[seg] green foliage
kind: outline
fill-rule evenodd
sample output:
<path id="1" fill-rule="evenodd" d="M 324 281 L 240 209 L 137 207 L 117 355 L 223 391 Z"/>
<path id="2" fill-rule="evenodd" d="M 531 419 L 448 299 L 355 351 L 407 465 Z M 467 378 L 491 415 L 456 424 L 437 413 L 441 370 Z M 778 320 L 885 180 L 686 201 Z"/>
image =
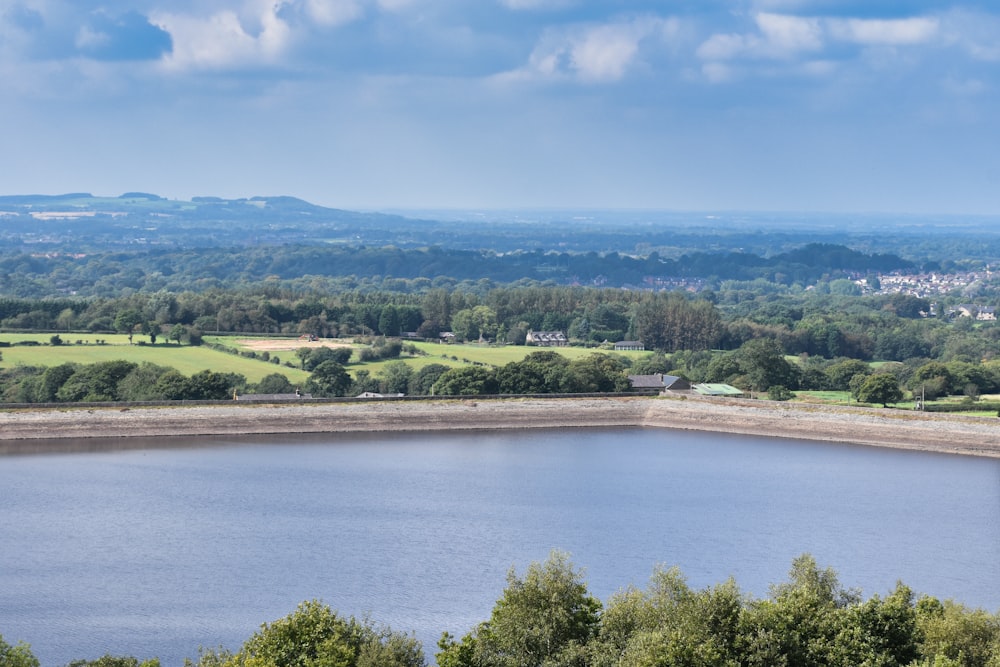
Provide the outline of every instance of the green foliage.
<path id="1" fill-rule="evenodd" d="M 932 597 L 921 597 L 916 606 L 921 653 L 928 658 L 945 659 L 963 667 L 993 667 L 1000 664 L 1000 617 L 978 609 L 970 609 L 949 599 L 943 603 Z"/>
<path id="2" fill-rule="evenodd" d="M 629 369 L 629 373 L 637 375 L 668 374 L 673 368 L 670 358 L 659 352 L 656 352 L 632 363 Z"/>
<path id="3" fill-rule="evenodd" d="M 916 369 L 910 377 L 909 386 L 916 392 L 923 392 L 929 400 L 951 393 L 951 388 L 955 382 L 948 365 L 935 361 L 924 364 Z"/>
<path id="4" fill-rule="evenodd" d="M 69 663 L 66 667 L 160 667 L 160 661 L 155 658 L 143 661 L 131 656 L 116 656 L 106 655 L 94 660 L 77 660 Z"/>
<path id="5" fill-rule="evenodd" d="M 295 353 L 301 360 L 302 369 L 310 372 L 315 370 L 321 363 L 328 361 L 332 361 L 342 366 L 347 364 L 350 360 L 352 355 L 352 349 L 349 347 L 338 347 L 334 348 L 324 346 L 313 348 L 300 348 Z"/>
<path id="6" fill-rule="evenodd" d="M 771 339 L 757 338 L 744 343 L 736 353 L 735 357 L 741 371 L 751 389 L 758 391 L 765 391 L 770 387 L 779 385 L 788 388 L 798 388 L 798 369 L 792 366 L 784 357 L 784 352 L 778 343 Z"/>
<path id="7" fill-rule="evenodd" d="M 620 392 L 628 389 L 630 385 L 625 374 L 626 362 L 619 356 L 600 353 L 594 353 L 585 357 L 571 361 L 567 367 L 561 383 L 561 390 L 566 393 Z"/>
<path id="8" fill-rule="evenodd" d="M 497 371 L 497 380 L 499 384 L 499 393 L 508 394 L 532 394 L 557 393 L 564 390 L 564 378 L 571 362 L 567 358 L 552 350 L 539 350 L 529 354 L 522 361 L 509 363 Z"/>
<path id="9" fill-rule="evenodd" d="M 495 606 L 488 622 L 481 624 L 473 634 L 456 643 L 445 636 L 439 644 L 442 650 L 436 657 L 440 666 L 513 667 L 539 667 L 543 665 L 570 665 L 585 645 L 598 633 L 601 603 L 588 594 L 581 572 L 573 567 L 566 553 L 553 551 L 545 562 L 530 564 L 522 579 L 512 570 L 507 575 L 507 587 Z"/>
<path id="10" fill-rule="evenodd" d="M 446 631 L 438 642 L 438 667 L 990 667 L 1000 666 L 1000 615 L 925 596 L 915 601 L 913 592 L 900 582 L 886 595 L 863 599 L 857 591 L 843 589 L 834 570 L 820 567 L 809 554 L 794 559 L 786 582 L 772 586 L 768 598 L 758 599 L 742 594 L 733 579 L 702 589 L 691 588 L 678 568 L 656 567 L 645 591 L 629 587 L 612 596 L 605 607 L 588 593 L 581 570 L 574 567 L 565 553 L 554 550 L 544 563 L 532 563 L 521 576 L 512 567 L 504 590 L 487 618 L 458 640 Z M 422 667 L 425 663 L 421 645 L 411 636 L 339 614 L 314 599 L 302 603 L 287 617 L 262 625 L 234 655 L 224 649 L 200 650 L 197 662 L 185 661 L 185 667 Z M 27 644 L 9 645 L 0 636 L 0 667 L 39 667 Z M 105 656 L 94 661 L 78 660 L 69 667 L 160 667 L 156 659 L 143 662 L 131 657 Z"/>
<path id="11" fill-rule="evenodd" d="M 337 397 L 346 395 L 347 391 L 351 387 L 352 381 L 349 375 L 342 365 L 334 361 L 324 361 L 317 366 L 307 381 L 305 387 L 306 391 L 316 397 Z"/>
<path id="12" fill-rule="evenodd" d="M 227 667 L 423 667 L 424 661 L 421 645 L 411 637 L 377 627 L 369 622 L 342 617 L 321 602 L 313 600 L 301 603 L 295 612 L 284 618 L 265 625 L 244 644 L 239 652 L 226 661 Z"/>
<path id="13" fill-rule="evenodd" d="M 422 367 L 415 372 L 410 379 L 408 389 L 408 393 L 412 395 L 430 395 L 434 385 L 443 373 L 450 369 L 447 365 L 434 363 Z"/>
<path id="14" fill-rule="evenodd" d="M 381 393 L 386 394 L 404 394 L 408 391 L 410 382 L 414 374 L 412 368 L 403 361 L 393 361 L 384 366 L 379 376 L 379 388 Z"/>
<path id="15" fill-rule="evenodd" d="M 167 336 L 168 340 L 173 340 L 179 345 L 188 335 L 188 329 L 182 324 L 179 323 L 172 326 Z"/>
<path id="16" fill-rule="evenodd" d="M 494 337 L 497 332 L 497 314 L 493 309 L 483 305 L 479 305 L 465 309 L 456 312 L 451 321 L 452 330 L 461 340 L 489 339 Z"/>
<path id="17" fill-rule="evenodd" d="M 117 385 L 136 368 L 137 364 L 125 361 L 110 361 L 79 367 L 62 385 L 56 393 L 57 400 L 64 402 L 114 401 L 121 400 L 121 395 Z"/>
<path id="18" fill-rule="evenodd" d="M 438 396 L 478 395 L 498 394 L 499 386 L 495 371 L 481 366 L 469 366 L 467 367 L 453 368 L 443 373 L 434 384 L 431 393 Z"/>
<path id="19" fill-rule="evenodd" d="M 711 302 L 703 300 L 690 300 L 680 293 L 670 293 L 665 296 L 657 295 L 646 296 L 635 308 L 634 323 L 636 338 L 642 341 L 647 348 L 668 352 L 680 350 L 705 350 L 713 348 L 721 337 L 722 329 L 721 317 Z"/>
<path id="20" fill-rule="evenodd" d="M 233 655 L 230 651 L 222 647 L 215 649 L 209 649 L 201 646 L 198 651 L 198 659 L 196 663 L 189 658 L 185 658 L 184 667 L 224 667 L 233 660 Z"/>
<path id="21" fill-rule="evenodd" d="M 903 399 L 903 392 L 899 385 L 898 381 L 894 376 L 887 373 L 876 373 L 866 378 L 859 388 L 857 396 L 860 402 L 871 403 L 879 403 L 886 407 L 891 403 L 897 403 Z"/>
<path id="22" fill-rule="evenodd" d="M 631 666 L 659 665 L 722 666 L 735 664 L 742 597 L 733 581 L 702 591 L 692 591 L 677 568 L 658 568 L 654 573 L 648 589 L 642 592 L 631 589 L 612 597 L 602 618 L 600 635 L 591 647 L 594 666 L 612 665 Z"/>
<path id="23" fill-rule="evenodd" d="M 273 373 L 264 377 L 256 384 L 255 393 L 266 394 L 284 394 L 294 392 L 295 388 L 286 376 L 280 373 Z"/>
<path id="24" fill-rule="evenodd" d="M 852 378 L 858 374 L 865 375 L 871 374 L 872 370 L 870 366 L 863 361 L 855 359 L 844 359 L 826 367 L 824 372 L 828 379 L 830 389 L 835 390 L 849 390 L 849 385 Z"/>
<path id="25" fill-rule="evenodd" d="M 0 667 L 39 667 L 40 663 L 30 650 L 30 646 L 22 641 L 13 646 L 4 641 L 2 635 L 0 635 Z"/>
<path id="26" fill-rule="evenodd" d="M 157 390 L 157 383 L 161 377 L 172 369 L 147 362 L 143 362 L 134 368 L 118 383 L 117 392 L 122 401 L 139 401 L 160 400 L 164 397 Z"/>
<path id="27" fill-rule="evenodd" d="M 768 388 L 767 395 L 769 400 L 776 401 L 787 401 L 794 398 L 794 394 L 785 387 L 781 385 L 775 385 Z"/>
<path id="28" fill-rule="evenodd" d="M 246 385 L 246 379 L 241 375 L 229 373 L 221 373 L 205 370 L 194 374 L 189 378 L 188 383 L 187 398 L 194 400 L 220 400 L 231 399 L 235 392 L 244 390 Z"/>
<path id="29" fill-rule="evenodd" d="M 140 311 L 134 308 L 126 308 L 116 314 L 114 320 L 114 327 L 117 332 L 132 333 L 136 327 L 143 323 L 145 319 Z"/>

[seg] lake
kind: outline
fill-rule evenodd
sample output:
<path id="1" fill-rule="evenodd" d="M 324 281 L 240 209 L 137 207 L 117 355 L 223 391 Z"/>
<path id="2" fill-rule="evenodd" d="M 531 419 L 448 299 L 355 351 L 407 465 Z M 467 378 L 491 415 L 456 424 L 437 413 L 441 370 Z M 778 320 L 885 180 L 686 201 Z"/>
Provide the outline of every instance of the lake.
<path id="1" fill-rule="evenodd" d="M 557 548 L 571 553 L 574 564 L 585 569 L 590 592 L 604 600 L 625 585 L 645 586 L 656 564 L 677 565 L 698 589 L 734 577 L 742 590 L 759 597 L 785 578 L 793 558 L 805 552 L 838 571 L 842 584 L 882 596 L 900 579 L 916 591 L 996 611 L 1000 606 L 1000 461 L 834 444 L 652 429 L 397 434 L 393 435 L 325 435 L 151 440 L 147 450 L 0 458 L 0 633 L 8 642 L 27 641 L 45 666 L 109 654 L 160 657 L 165 666 L 180 665 L 202 646 L 235 649 L 263 623 L 287 615 L 303 600 L 319 598 L 337 610 L 415 633 L 432 662 L 436 639 L 446 630 L 459 637 L 488 616 L 512 565 L 519 573 Z"/>

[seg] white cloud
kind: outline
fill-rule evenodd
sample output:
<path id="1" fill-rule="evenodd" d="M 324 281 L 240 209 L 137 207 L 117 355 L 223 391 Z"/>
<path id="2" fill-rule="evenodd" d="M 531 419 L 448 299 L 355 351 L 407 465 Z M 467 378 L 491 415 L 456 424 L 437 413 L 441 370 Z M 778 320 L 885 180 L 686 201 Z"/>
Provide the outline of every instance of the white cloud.
<path id="1" fill-rule="evenodd" d="M 1000 44 L 996 38 L 1000 31 L 1000 17 L 977 12 L 959 11 L 952 11 L 942 17 L 941 28 L 942 39 L 946 43 L 963 50 L 975 60 L 986 62 L 1000 62 Z"/>
<path id="2" fill-rule="evenodd" d="M 953 78 L 947 78 L 942 83 L 942 87 L 949 93 L 956 96 L 967 97 L 971 97 L 980 95 L 987 91 L 988 87 L 983 81 L 976 79 L 967 79 L 961 80 Z"/>
<path id="3" fill-rule="evenodd" d="M 636 33 L 633 26 L 613 25 L 598 27 L 586 33 L 571 49 L 571 64 L 584 80 L 595 81 L 613 81 L 622 78 L 628 66 L 634 59 L 639 47 L 638 42 L 642 35 Z"/>
<path id="4" fill-rule="evenodd" d="M 110 38 L 106 33 L 93 31 L 89 26 L 82 26 L 78 32 L 75 41 L 75 45 L 79 48 L 86 49 L 98 47 L 109 42 Z"/>
<path id="5" fill-rule="evenodd" d="M 597 25 L 576 26 L 564 31 L 551 31 L 543 37 L 533 51 L 526 66 L 520 69 L 500 75 L 502 80 L 525 80 L 564 77 L 590 83 L 605 83 L 621 80 L 638 61 L 643 42 L 650 39 L 664 40 L 676 32 L 676 21 L 648 16 Z"/>
<path id="6" fill-rule="evenodd" d="M 418 0 L 377 0 L 377 5 L 382 11 L 392 12 L 401 11 L 418 4 Z"/>
<path id="7" fill-rule="evenodd" d="M 744 56 L 752 58 L 781 59 L 793 58 L 804 52 L 820 51 L 824 45 L 822 25 L 819 19 L 768 13 L 760 13 L 755 16 L 758 32 L 747 34 L 714 34 L 698 47 L 696 53 L 699 58 L 712 61 L 721 60 L 728 60 Z"/>
<path id="8" fill-rule="evenodd" d="M 738 34 L 714 34 L 698 47 L 696 53 L 699 58 L 708 61 L 721 61 L 733 59 L 747 52 L 750 47 L 750 37 Z"/>
<path id="9" fill-rule="evenodd" d="M 571 0 L 499 0 L 500 4 L 512 10 L 546 10 L 561 9 L 572 4 Z"/>
<path id="10" fill-rule="evenodd" d="M 885 45 L 894 46 L 922 44 L 932 40 L 939 33 L 939 22 L 936 18 L 918 17 L 887 20 L 881 19 L 827 19 L 826 24 L 831 35 L 838 39 L 866 45 Z"/>
<path id="11" fill-rule="evenodd" d="M 702 73 L 707 80 L 712 83 L 723 83 L 728 81 L 732 78 L 733 74 L 731 67 L 725 64 L 717 62 L 707 62 L 701 66 Z"/>
<path id="12" fill-rule="evenodd" d="M 757 14 L 756 21 L 765 41 L 763 48 L 770 55 L 776 57 L 783 57 L 792 56 L 804 51 L 812 51 L 819 50 L 823 45 L 823 37 L 820 23 L 817 19 L 767 13 Z"/>
<path id="13" fill-rule="evenodd" d="M 302 4 L 305 14 L 316 23 L 323 26 L 336 26 L 345 24 L 355 20 L 363 14 L 363 8 L 360 3 L 355 0 L 303 0 Z M 294 4 L 286 1 L 284 4 Z"/>
<path id="14" fill-rule="evenodd" d="M 245 3 L 242 14 L 232 10 L 219 11 L 207 17 L 165 13 L 153 13 L 150 17 L 151 22 L 169 33 L 173 42 L 172 52 L 165 58 L 164 65 L 170 69 L 201 69 L 228 68 L 275 63 L 290 43 L 291 27 L 278 15 L 283 5 L 263 0 Z"/>

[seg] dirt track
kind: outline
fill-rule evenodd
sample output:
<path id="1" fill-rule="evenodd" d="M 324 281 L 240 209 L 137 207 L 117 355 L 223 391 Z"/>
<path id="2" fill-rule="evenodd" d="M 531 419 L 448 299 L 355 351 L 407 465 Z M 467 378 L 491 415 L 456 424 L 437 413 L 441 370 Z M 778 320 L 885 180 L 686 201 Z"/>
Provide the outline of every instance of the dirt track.
<path id="1" fill-rule="evenodd" d="M 759 401 L 619 397 L 615 398 L 478 400 L 470 401 L 322 403 L 315 404 L 237 405 L 125 409 L 0 410 L 0 454 L 8 454 L 148 446 L 126 438 L 145 437 L 290 433 L 462 430 L 631 426 L 710 431 L 830 441 L 994 457 L 1000 457 L 1000 420 L 882 409 L 833 407 Z M 87 440 L 66 442 L 67 438 Z"/>

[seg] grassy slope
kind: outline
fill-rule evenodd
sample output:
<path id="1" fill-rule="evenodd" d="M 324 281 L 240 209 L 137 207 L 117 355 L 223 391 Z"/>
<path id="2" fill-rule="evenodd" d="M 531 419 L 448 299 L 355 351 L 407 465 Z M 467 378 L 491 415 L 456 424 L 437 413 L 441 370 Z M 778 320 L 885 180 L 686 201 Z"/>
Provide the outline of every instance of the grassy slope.
<path id="1" fill-rule="evenodd" d="M 604 352 L 623 356 L 635 360 L 651 354 L 650 352 L 617 352 L 575 347 L 553 348 L 545 348 L 532 346 L 494 346 L 474 344 L 446 344 L 418 342 L 412 344 L 426 355 L 414 357 L 405 355 L 399 358 L 416 370 L 424 366 L 437 363 L 453 367 L 463 366 L 478 362 L 492 366 L 502 366 L 513 361 L 522 361 L 529 353 L 545 350 L 555 351 L 571 360 L 588 356 L 593 353 Z M 206 336 L 206 342 L 212 342 L 236 349 L 242 350 L 247 348 L 238 344 L 237 341 L 256 338 L 252 336 Z M 347 369 L 352 372 L 361 369 L 367 370 L 375 376 L 383 367 L 394 359 L 364 363 L 352 362 Z M 278 355 L 285 361 L 297 362 L 294 349 L 270 353 Z M 364 349 L 364 345 L 354 345 L 355 350 Z M 346 338 L 341 342 L 350 342 Z"/>
<path id="2" fill-rule="evenodd" d="M 465 344 L 415 343 L 417 348 L 445 363 L 443 357 L 457 357 L 458 361 L 478 362 L 497 366 L 501 366 L 513 361 L 520 361 L 533 352 L 548 350 L 554 351 L 572 360 L 598 353 L 605 353 L 618 355 L 635 360 L 651 354 L 650 352 L 617 352 L 588 348 L 570 347 L 550 348 L 531 346 L 513 346 L 492 347 L 487 345 Z"/>
<path id="3" fill-rule="evenodd" d="M 180 346 L 173 343 L 158 343 L 154 345 L 129 345 L 126 336 L 106 335 L 62 335 L 63 340 L 73 343 L 77 340 L 84 340 L 93 343 L 98 339 L 108 341 L 104 346 L 95 344 L 51 346 L 47 344 L 51 334 L 0 334 L 0 341 L 35 340 L 46 343 L 39 346 L 16 346 L 0 349 L 3 358 L 0 365 L 9 366 L 20 364 L 34 366 L 52 366 L 68 362 L 86 364 L 114 360 L 124 360 L 137 363 L 148 362 L 171 367 L 188 376 L 200 371 L 230 372 L 243 374 L 251 382 L 257 382 L 266 375 L 277 372 L 285 375 L 292 382 L 302 382 L 309 376 L 306 372 L 257 360 L 243 358 L 202 347 Z"/>

